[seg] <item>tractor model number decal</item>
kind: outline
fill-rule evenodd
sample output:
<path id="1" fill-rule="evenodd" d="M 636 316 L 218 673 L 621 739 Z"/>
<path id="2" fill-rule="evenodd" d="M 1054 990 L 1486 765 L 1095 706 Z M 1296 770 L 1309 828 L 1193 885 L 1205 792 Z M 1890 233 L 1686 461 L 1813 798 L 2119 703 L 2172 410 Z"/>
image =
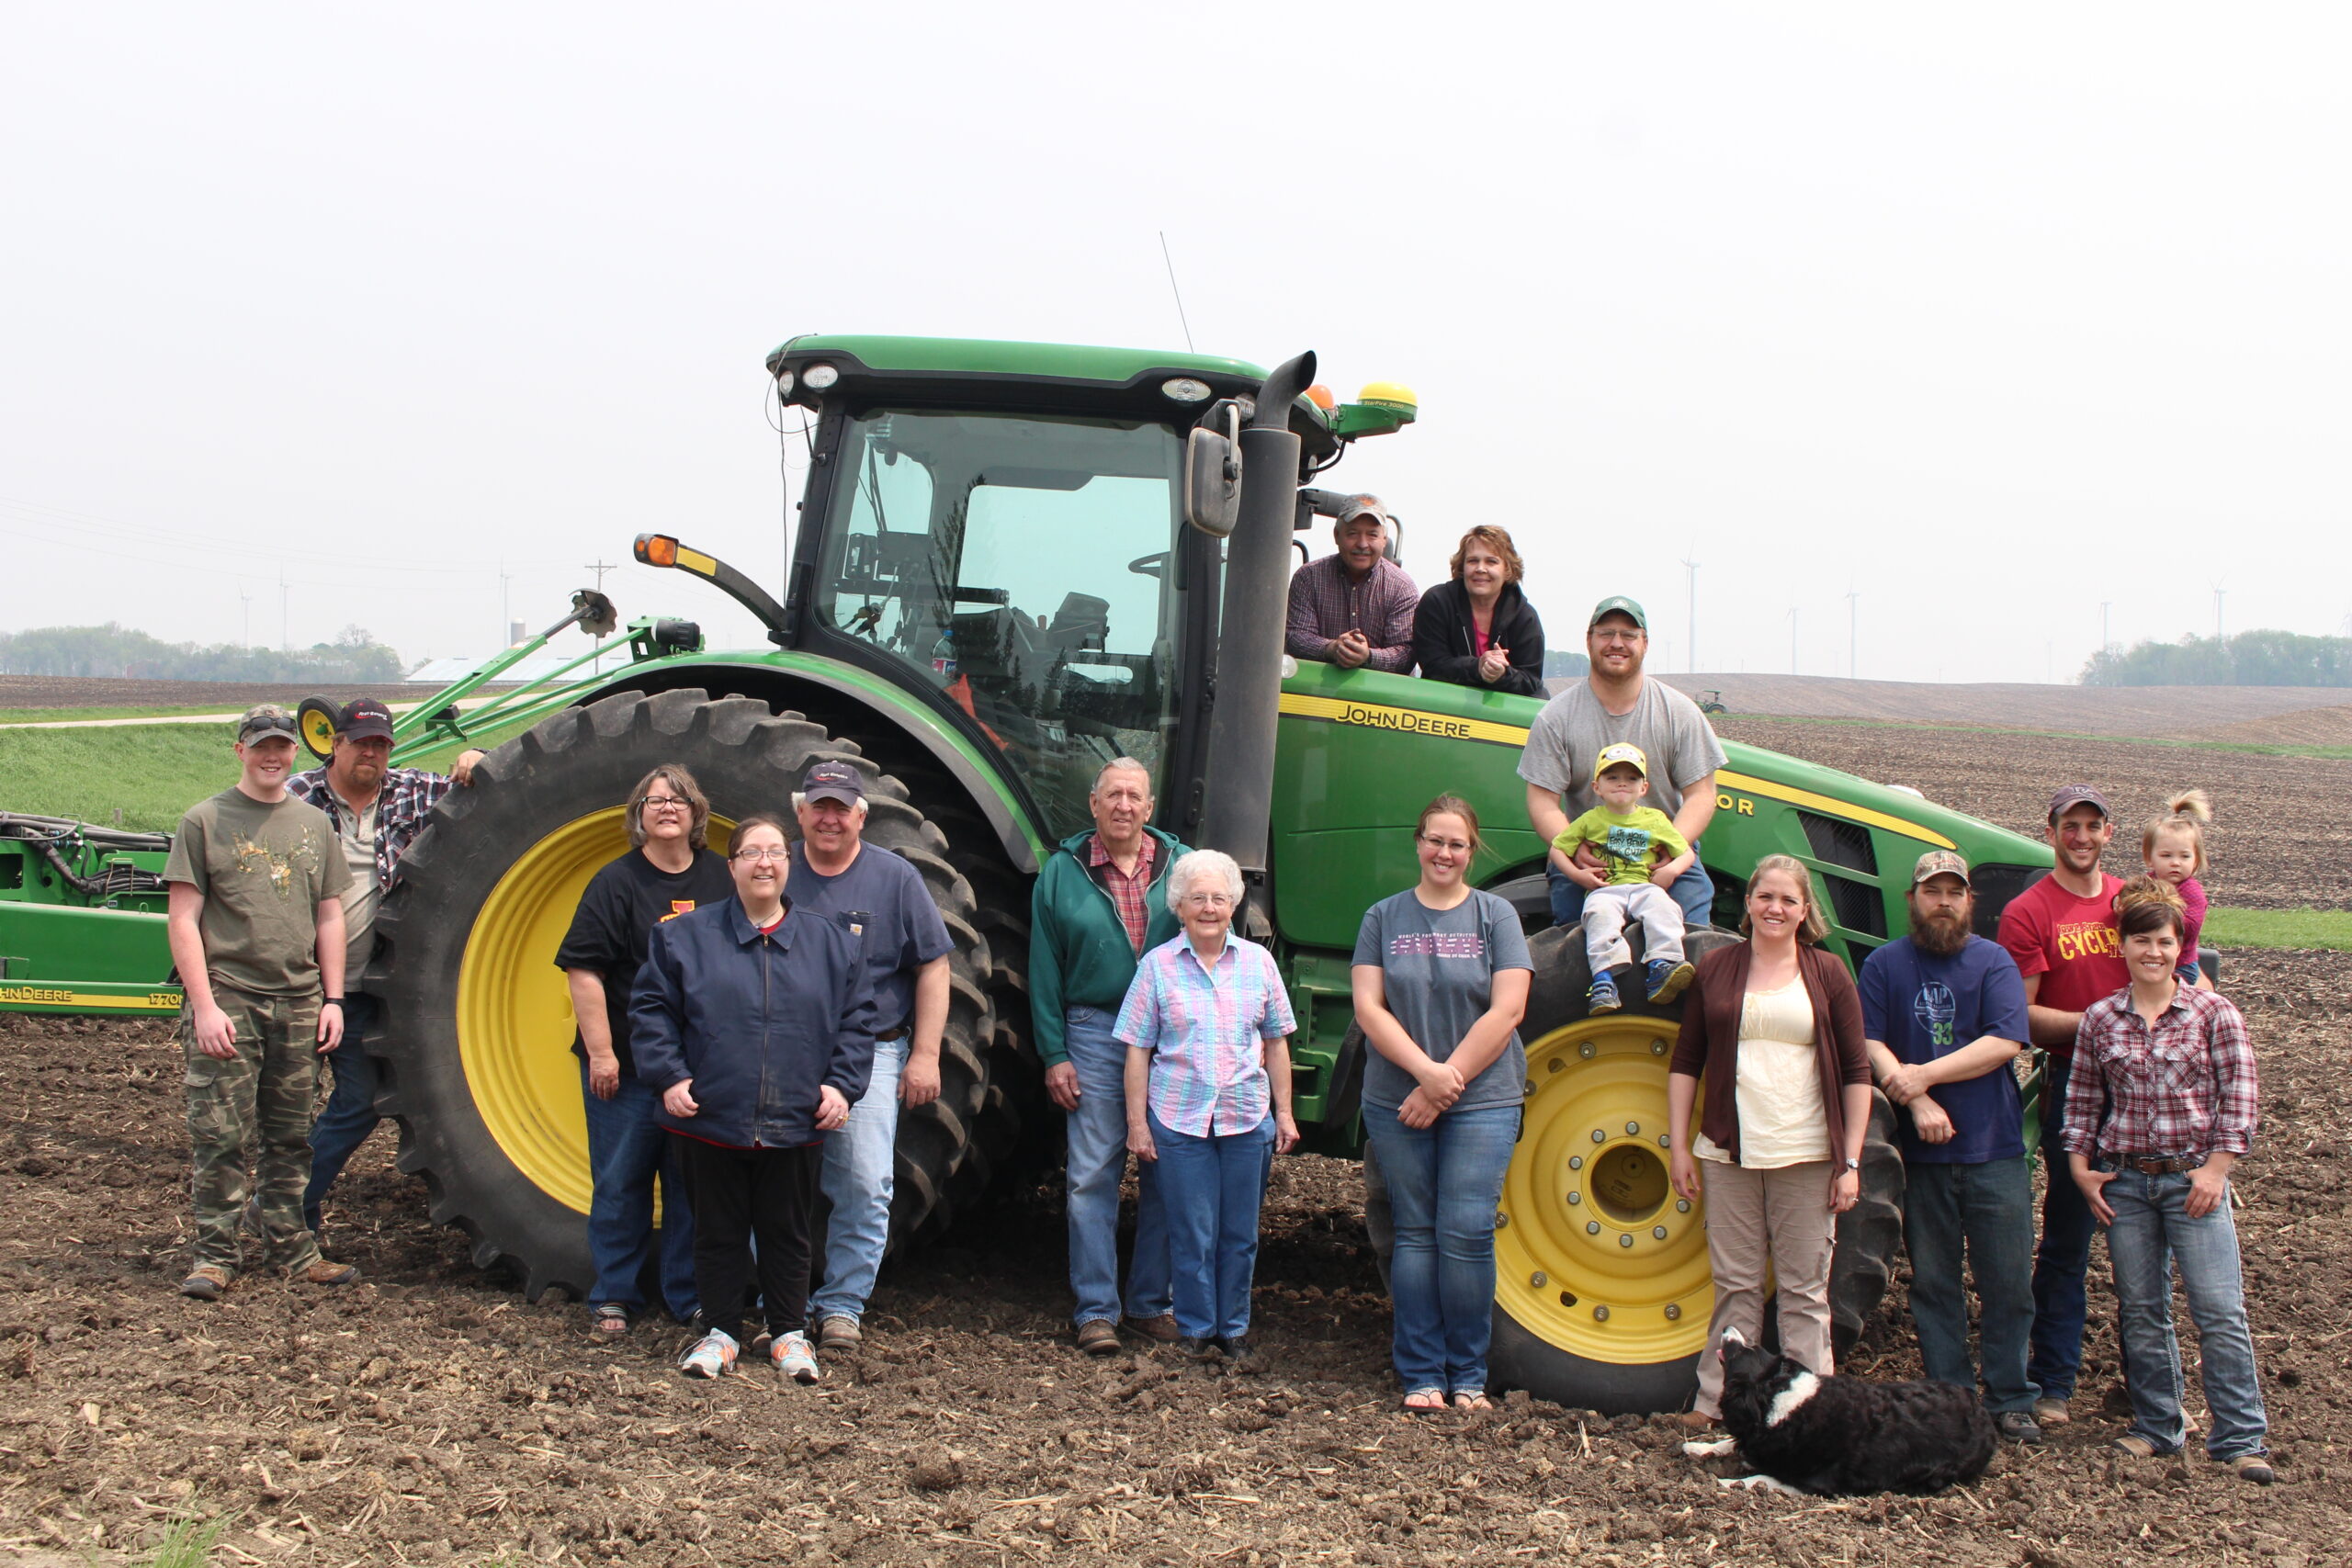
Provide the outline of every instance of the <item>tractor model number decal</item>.
<path id="1" fill-rule="evenodd" d="M 1280 699 L 1279 711 L 1285 716 L 1428 736 L 1434 738 L 1524 747 L 1528 734 L 1526 728 L 1405 708 L 1373 705 L 1340 699 L 1285 694 Z"/>
<path id="2" fill-rule="evenodd" d="M 72 987 L 19 982 L 0 982 L 0 1005 L 68 1007 L 92 1011 L 178 1012 L 183 999 L 178 991 L 166 990 L 135 994 L 84 991 Z"/>

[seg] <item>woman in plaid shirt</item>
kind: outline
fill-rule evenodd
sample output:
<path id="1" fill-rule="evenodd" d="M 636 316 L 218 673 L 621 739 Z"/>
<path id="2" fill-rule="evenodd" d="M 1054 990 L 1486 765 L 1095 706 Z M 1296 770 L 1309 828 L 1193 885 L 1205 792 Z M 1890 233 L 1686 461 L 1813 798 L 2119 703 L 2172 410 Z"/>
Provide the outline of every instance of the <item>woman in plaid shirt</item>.
<path id="1" fill-rule="evenodd" d="M 2073 1178 L 2108 1236 L 2133 1423 L 2116 1446 L 2143 1459 L 2173 1453 L 2185 1442 L 2181 1372 L 2171 1314 L 2171 1262 L 2176 1258 L 2201 1341 L 2201 1381 L 2211 1419 L 2208 1455 L 2253 1483 L 2271 1483 L 2265 1417 L 2245 1305 L 2239 1252 L 2229 1204 L 2228 1174 L 2248 1149 L 2256 1118 L 2256 1068 L 2243 1017 L 2226 998 L 2180 984 L 2176 973 L 2184 939 L 2184 909 L 2177 892 L 2153 877 L 2129 882 L 2117 896 L 2118 929 L 2131 984 L 2085 1010 L 2079 1031 L 2062 1134 Z"/>
<path id="2" fill-rule="evenodd" d="M 1218 851 L 1193 851 L 1177 859 L 1168 874 L 1167 899 L 1184 927 L 1181 934 L 1143 954 L 1114 1032 L 1129 1048 L 1125 1079 L 1129 1149 L 1143 1162 L 1158 1162 L 1181 1350 L 1198 1360 L 1221 1355 L 1238 1368 L 1255 1368 L 1256 1357 L 1248 1338 L 1259 1217 L 1272 1157 L 1296 1145 L 1287 1039 L 1295 1024 L 1281 976 L 1268 950 L 1230 931 L 1245 889 L 1237 863 Z"/>

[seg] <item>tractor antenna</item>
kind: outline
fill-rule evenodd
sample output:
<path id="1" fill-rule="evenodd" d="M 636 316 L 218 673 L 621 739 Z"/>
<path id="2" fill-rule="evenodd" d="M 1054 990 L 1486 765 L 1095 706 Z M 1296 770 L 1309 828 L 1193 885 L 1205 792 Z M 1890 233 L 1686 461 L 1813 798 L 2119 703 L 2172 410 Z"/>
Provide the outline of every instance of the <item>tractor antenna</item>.
<path id="1" fill-rule="evenodd" d="M 1195 352 L 1172 263 L 1171 257 L 1163 230 L 1158 232 L 1180 320 L 1189 352 Z"/>

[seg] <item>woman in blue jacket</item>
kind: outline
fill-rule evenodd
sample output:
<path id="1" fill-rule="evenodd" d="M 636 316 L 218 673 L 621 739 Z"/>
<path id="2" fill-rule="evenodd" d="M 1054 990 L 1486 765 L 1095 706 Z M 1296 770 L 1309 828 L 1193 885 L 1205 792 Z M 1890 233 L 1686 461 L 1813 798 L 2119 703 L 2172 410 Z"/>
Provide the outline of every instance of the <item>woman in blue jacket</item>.
<path id="1" fill-rule="evenodd" d="M 727 850 L 736 895 L 657 925 L 632 994 L 630 1030 L 639 1075 L 662 1096 L 661 1123 L 677 1137 L 696 1218 L 695 1276 L 710 1329 L 681 1362 L 688 1375 L 716 1378 L 734 1366 L 754 1258 L 775 1365 L 796 1382 L 811 1384 L 821 1375 L 804 1329 L 810 1260 L 809 1218 L 820 1172 L 823 1135 L 840 1128 L 868 1085 L 874 1043 L 860 1024 L 866 987 L 858 940 L 846 925 L 824 916 L 793 914 L 784 896 L 790 853 L 781 820 L 763 813 L 743 818 L 731 834 Z"/>

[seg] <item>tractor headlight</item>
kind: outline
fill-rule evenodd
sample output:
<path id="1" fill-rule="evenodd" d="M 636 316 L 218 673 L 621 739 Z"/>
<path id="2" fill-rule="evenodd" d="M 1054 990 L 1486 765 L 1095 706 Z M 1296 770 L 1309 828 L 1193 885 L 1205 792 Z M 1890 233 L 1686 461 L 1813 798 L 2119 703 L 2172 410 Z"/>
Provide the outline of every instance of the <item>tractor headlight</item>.
<path id="1" fill-rule="evenodd" d="M 808 367 L 801 376 L 801 383 L 811 390 L 821 391 L 831 389 L 839 380 L 839 370 L 830 364 L 820 363 Z"/>
<path id="2" fill-rule="evenodd" d="M 1212 389 L 1204 382 L 1193 378 L 1179 377 L 1164 381 L 1161 389 L 1164 394 L 1176 400 L 1186 402 L 1203 402 L 1212 396 Z"/>
<path id="3" fill-rule="evenodd" d="M 775 381 L 779 397 L 788 399 L 794 390 L 796 383 L 795 372 L 789 367 L 776 372 Z"/>

